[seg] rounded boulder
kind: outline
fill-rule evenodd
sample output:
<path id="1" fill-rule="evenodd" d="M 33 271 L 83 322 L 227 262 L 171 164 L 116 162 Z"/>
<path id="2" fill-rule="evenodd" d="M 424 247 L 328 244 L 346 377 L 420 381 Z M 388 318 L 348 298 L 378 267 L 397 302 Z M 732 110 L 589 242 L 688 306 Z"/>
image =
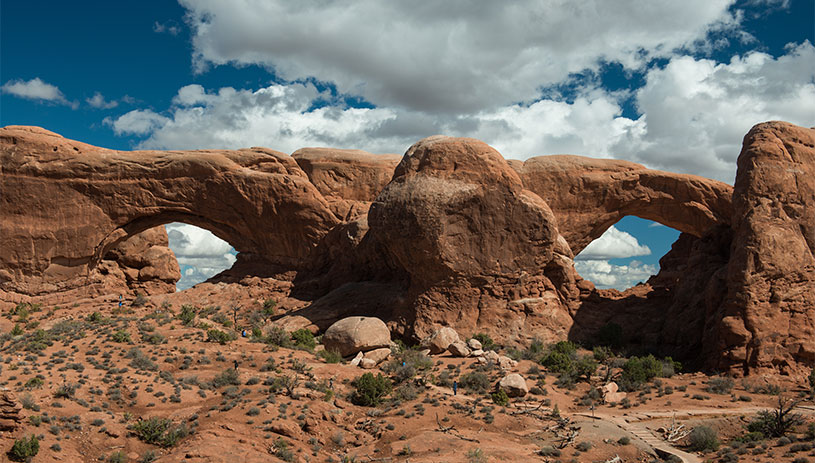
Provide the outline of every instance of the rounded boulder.
<path id="1" fill-rule="evenodd" d="M 326 349 L 337 351 L 344 357 L 350 356 L 360 352 L 365 352 L 380 348 L 389 347 L 390 341 L 390 331 L 383 321 L 374 317 L 355 316 L 342 319 L 334 323 L 328 328 L 323 336 L 322 341 Z"/>

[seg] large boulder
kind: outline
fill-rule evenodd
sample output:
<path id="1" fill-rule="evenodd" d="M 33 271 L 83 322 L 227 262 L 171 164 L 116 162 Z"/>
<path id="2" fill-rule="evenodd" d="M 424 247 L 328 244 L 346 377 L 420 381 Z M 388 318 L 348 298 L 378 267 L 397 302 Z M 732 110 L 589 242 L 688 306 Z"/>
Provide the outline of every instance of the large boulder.
<path id="1" fill-rule="evenodd" d="M 524 378 L 519 374 L 513 373 L 507 375 L 499 381 L 498 388 L 502 390 L 510 397 L 524 397 L 529 391 Z"/>
<path id="2" fill-rule="evenodd" d="M 436 330 L 429 336 L 422 341 L 421 346 L 430 350 L 430 354 L 439 354 L 445 352 L 451 344 L 461 341 L 458 333 L 453 328 L 447 327 L 443 327 Z"/>
<path id="3" fill-rule="evenodd" d="M 322 342 L 327 350 L 337 351 L 344 357 L 380 348 L 389 347 L 391 341 L 390 331 L 384 322 L 378 318 L 370 317 L 355 316 L 342 319 L 331 325 L 323 335 Z"/>

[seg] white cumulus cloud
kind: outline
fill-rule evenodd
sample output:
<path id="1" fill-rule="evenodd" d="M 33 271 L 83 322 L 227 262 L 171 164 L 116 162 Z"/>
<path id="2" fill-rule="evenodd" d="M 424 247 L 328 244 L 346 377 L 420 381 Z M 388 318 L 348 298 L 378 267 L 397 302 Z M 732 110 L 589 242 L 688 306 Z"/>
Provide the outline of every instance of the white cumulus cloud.
<path id="1" fill-rule="evenodd" d="M 448 0 L 389 1 L 365 0 L 354 2 L 327 1 L 243 0 L 239 6 L 218 0 L 182 0 L 193 36 L 194 60 L 200 71 L 213 64 L 259 64 L 273 69 L 277 75 L 288 80 L 312 78 L 336 84 L 340 92 L 361 95 L 378 106 L 396 106 L 411 110 L 439 113 L 458 113 L 492 109 L 518 102 L 531 102 L 538 98 L 540 88 L 566 81 L 574 73 L 599 69 L 603 62 L 619 62 L 627 69 L 640 69 L 654 58 L 671 56 L 675 49 L 706 46 L 709 31 L 737 28 L 738 20 L 729 10 L 733 0 L 686 0 L 615 1 L 525 0 L 510 2 Z"/>
<path id="2" fill-rule="evenodd" d="M 7 81 L 1 88 L 3 93 L 11 94 L 17 97 L 38 101 L 48 102 L 67 105 L 75 109 L 78 107 L 78 103 L 69 101 L 57 86 L 44 82 L 40 78 L 36 77 L 27 81 L 20 79 Z"/>
<path id="3" fill-rule="evenodd" d="M 183 290 L 203 281 L 231 267 L 236 260 L 232 246 L 209 231 L 192 225 L 181 223 L 173 223 L 165 225 L 168 235 L 170 248 L 174 253 L 180 266 L 190 266 L 182 271 L 182 277 L 177 284 L 178 290 Z"/>
<path id="4" fill-rule="evenodd" d="M 115 119 L 109 118 L 104 118 L 104 123 L 111 126 L 117 135 L 147 135 L 162 127 L 171 120 L 149 109 L 147 110 L 134 110 L 124 114 Z"/>
<path id="5" fill-rule="evenodd" d="M 606 260 L 616 258 L 626 258 L 630 257 L 650 255 L 651 251 L 649 247 L 638 242 L 637 238 L 626 232 L 619 230 L 616 227 L 612 226 L 599 237 L 593 241 L 581 251 L 575 259 L 578 260 Z"/>
<path id="6" fill-rule="evenodd" d="M 645 282 L 652 275 L 656 274 L 658 270 L 657 266 L 645 264 L 637 260 L 633 260 L 626 265 L 614 265 L 604 260 L 577 260 L 575 263 L 575 268 L 580 275 L 585 279 L 592 281 L 597 288 L 606 289 L 612 288 L 622 290 L 632 287 L 641 282 Z"/>
<path id="7" fill-rule="evenodd" d="M 97 91 L 92 97 L 86 99 L 86 102 L 92 107 L 99 109 L 111 109 L 117 107 L 119 103 L 115 100 L 111 101 L 107 101 L 101 93 Z"/>

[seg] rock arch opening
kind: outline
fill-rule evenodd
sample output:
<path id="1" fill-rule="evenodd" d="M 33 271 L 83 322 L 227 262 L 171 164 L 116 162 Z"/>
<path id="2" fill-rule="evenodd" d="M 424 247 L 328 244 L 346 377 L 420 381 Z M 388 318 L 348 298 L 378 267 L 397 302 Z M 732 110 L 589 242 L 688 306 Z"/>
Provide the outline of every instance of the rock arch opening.
<path id="1" fill-rule="evenodd" d="M 182 291 L 207 280 L 232 267 L 236 261 L 238 253 L 233 246 L 226 241 L 218 237 L 207 229 L 180 222 L 175 222 L 164 225 L 168 236 L 168 245 L 177 259 L 180 273 L 180 277 L 176 284 L 177 291 Z"/>
<path id="2" fill-rule="evenodd" d="M 660 271 L 660 259 L 670 250 L 673 243 L 679 238 L 680 232 L 663 224 L 633 216 L 626 216 L 611 226 L 599 237 L 586 246 L 575 258 L 575 269 L 581 277 L 592 282 L 599 289 L 613 289 L 624 291 L 646 281 Z"/>

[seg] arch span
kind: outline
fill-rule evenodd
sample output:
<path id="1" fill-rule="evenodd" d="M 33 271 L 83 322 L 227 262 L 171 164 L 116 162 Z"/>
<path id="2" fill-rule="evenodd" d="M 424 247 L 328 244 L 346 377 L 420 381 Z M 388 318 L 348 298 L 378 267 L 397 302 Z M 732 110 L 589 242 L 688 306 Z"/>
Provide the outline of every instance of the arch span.
<path id="1" fill-rule="evenodd" d="M 207 228 L 242 251 L 250 250 L 270 263 L 296 268 L 302 264 L 323 235 L 339 222 L 323 197 L 293 159 L 288 155 L 264 148 L 193 151 L 114 151 L 70 140 L 42 129 L 30 127 L 7 127 L 0 130 L 0 159 L 3 171 L 2 179 L 0 239 L 0 283 L 5 289 L 30 294 L 65 289 L 88 277 L 108 251 L 128 238 L 155 226 L 174 221 L 189 223 Z"/>
<path id="2" fill-rule="evenodd" d="M 575 255 L 625 216 L 631 215 L 663 224 L 671 228 L 699 237 L 717 225 L 729 225 L 731 220 L 733 187 L 724 183 L 697 176 L 652 170 L 632 162 L 567 155 L 532 157 L 525 162 L 513 161 L 509 162 L 520 176 L 526 188 L 532 190 L 548 203 L 558 222 L 558 228 Z"/>

